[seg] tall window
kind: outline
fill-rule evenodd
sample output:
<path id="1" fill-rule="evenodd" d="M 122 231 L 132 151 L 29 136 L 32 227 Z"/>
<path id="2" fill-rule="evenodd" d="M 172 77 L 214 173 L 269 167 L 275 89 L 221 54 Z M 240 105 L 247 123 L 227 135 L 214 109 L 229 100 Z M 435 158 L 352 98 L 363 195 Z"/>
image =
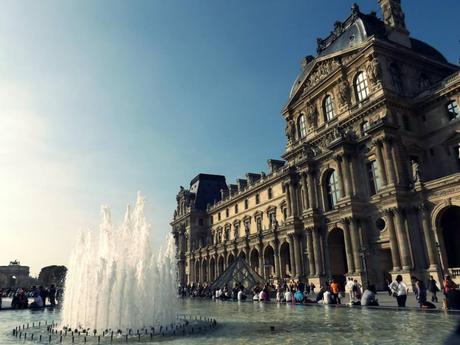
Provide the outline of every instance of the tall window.
<path id="1" fill-rule="evenodd" d="M 403 93 L 403 85 L 401 77 L 401 73 L 398 65 L 394 63 L 393 62 L 390 66 L 390 72 L 392 80 L 392 83 L 395 89 L 398 93 Z"/>
<path id="2" fill-rule="evenodd" d="M 268 196 L 268 199 L 272 199 L 273 195 L 273 192 L 271 187 L 267 189 L 269 190 L 267 192 Z"/>
<path id="3" fill-rule="evenodd" d="M 376 161 L 372 161 L 367 164 L 367 169 L 371 194 L 372 195 L 376 194 L 381 188 L 381 181 L 379 172 L 378 167 Z"/>
<path id="4" fill-rule="evenodd" d="M 237 214 L 239 210 L 238 209 L 238 204 L 235 204 L 234 209 L 235 214 Z"/>
<path id="5" fill-rule="evenodd" d="M 328 208 L 331 209 L 336 205 L 341 196 L 339 182 L 337 174 L 335 170 L 334 170 L 329 173 L 329 174 L 326 180 L 326 186 L 327 196 Z"/>
<path id="6" fill-rule="evenodd" d="M 355 82 L 355 89 L 357 96 L 358 101 L 361 102 L 367 99 L 369 95 L 368 81 L 364 72 L 360 72 L 357 76 Z"/>
<path id="7" fill-rule="evenodd" d="M 229 216 L 229 211 L 228 207 L 225 211 L 227 219 Z"/>
<path id="8" fill-rule="evenodd" d="M 260 198 L 259 194 L 256 194 L 255 197 L 255 203 L 258 204 L 260 203 Z"/>
<path id="9" fill-rule="evenodd" d="M 301 114 L 298 119 L 298 124 L 299 138 L 303 138 L 306 136 L 307 130 L 306 122 L 306 118 L 304 114 Z"/>
<path id="10" fill-rule="evenodd" d="M 449 120 L 453 120 L 459 117 L 460 114 L 458 104 L 454 99 L 447 104 L 447 108 L 448 116 Z"/>
<path id="11" fill-rule="evenodd" d="M 221 218 L 221 214 L 219 211 L 218 215 L 218 219 L 220 222 Z"/>
<path id="12" fill-rule="evenodd" d="M 329 95 L 327 95 L 323 102 L 323 110 L 324 112 L 325 120 L 328 121 L 332 120 L 334 117 L 334 113 L 332 97 Z"/>
<path id="13" fill-rule="evenodd" d="M 248 199 L 245 199 L 244 202 L 244 208 L 247 209 L 248 209 Z"/>

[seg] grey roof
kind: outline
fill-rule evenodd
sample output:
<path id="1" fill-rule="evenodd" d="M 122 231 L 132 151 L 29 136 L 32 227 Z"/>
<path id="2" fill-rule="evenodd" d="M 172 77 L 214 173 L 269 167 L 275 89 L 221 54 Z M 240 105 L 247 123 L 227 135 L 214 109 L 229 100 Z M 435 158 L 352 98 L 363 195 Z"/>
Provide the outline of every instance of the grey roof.
<path id="1" fill-rule="evenodd" d="M 217 201 L 221 201 L 221 195 L 220 191 L 223 190 L 227 191 L 228 189 L 226 182 L 225 176 L 218 175 L 204 174 L 201 173 L 194 178 L 190 183 L 190 192 L 196 194 L 195 201 L 195 208 L 201 210 L 206 210 L 208 204 L 213 204 Z"/>
<path id="2" fill-rule="evenodd" d="M 227 285 L 230 289 L 237 283 L 242 284 L 245 289 L 250 289 L 256 285 L 265 283 L 265 280 L 256 272 L 249 266 L 245 259 L 239 257 L 211 284 L 210 289 L 218 289 L 223 288 Z"/>
<path id="3" fill-rule="evenodd" d="M 383 21 L 377 17 L 375 13 L 369 14 L 365 14 L 360 12 L 357 6 L 348 18 L 343 22 L 336 22 L 333 30 L 327 38 L 317 40 L 317 58 L 326 56 L 352 47 L 357 46 L 366 41 L 371 37 L 375 37 L 384 40 L 388 40 L 386 32 L 386 27 Z M 416 39 L 411 38 L 412 50 L 420 54 L 443 63 L 447 63 L 446 58 L 437 50 L 428 44 Z M 294 82 L 289 95 L 289 101 L 293 97 L 306 76 L 311 70 L 315 64 L 316 58 L 303 66 L 300 73 Z"/>

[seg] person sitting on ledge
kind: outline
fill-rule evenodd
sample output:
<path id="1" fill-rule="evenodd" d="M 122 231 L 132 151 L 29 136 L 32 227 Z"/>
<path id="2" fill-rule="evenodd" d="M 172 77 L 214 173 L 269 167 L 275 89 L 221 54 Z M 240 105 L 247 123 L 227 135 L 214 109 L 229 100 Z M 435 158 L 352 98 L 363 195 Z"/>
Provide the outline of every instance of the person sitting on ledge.
<path id="1" fill-rule="evenodd" d="M 246 300 L 247 296 L 244 293 L 242 288 L 240 288 L 237 295 L 237 299 L 238 301 L 242 301 Z"/>
<path id="2" fill-rule="evenodd" d="M 294 293 L 294 297 L 295 303 L 302 303 L 304 300 L 304 295 L 302 291 L 298 290 Z"/>
<path id="3" fill-rule="evenodd" d="M 284 295 L 284 299 L 286 303 L 291 303 L 292 301 L 292 291 L 291 293 L 290 288 L 287 288 Z"/>
<path id="4" fill-rule="evenodd" d="M 361 305 L 364 306 L 379 306 L 378 300 L 376 296 L 377 294 L 376 288 L 375 285 L 370 284 L 367 288 L 362 295 L 361 300 Z"/>

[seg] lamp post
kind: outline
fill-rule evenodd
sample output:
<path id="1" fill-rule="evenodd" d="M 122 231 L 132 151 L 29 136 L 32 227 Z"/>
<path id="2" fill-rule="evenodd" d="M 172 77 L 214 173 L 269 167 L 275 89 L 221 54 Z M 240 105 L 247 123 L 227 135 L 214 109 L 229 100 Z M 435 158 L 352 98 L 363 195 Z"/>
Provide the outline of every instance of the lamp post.
<path id="1" fill-rule="evenodd" d="M 435 245 L 437 249 L 439 260 L 441 272 L 442 280 L 444 277 L 445 271 L 444 271 L 442 255 L 441 251 L 441 247 L 439 243 L 437 242 L 435 242 Z"/>
<path id="2" fill-rule="evenodd" d="M 365 274 L 365 280 L 366 284 L 365 288 L 368 288 L 369 284 L 368 272 L 367 261 L 367 257 L 369 254 L 369 253 L 368 249 L 364 246 L 362 246 L 359 251 L 360 256 L 362 260 L 363 265 Z"/>

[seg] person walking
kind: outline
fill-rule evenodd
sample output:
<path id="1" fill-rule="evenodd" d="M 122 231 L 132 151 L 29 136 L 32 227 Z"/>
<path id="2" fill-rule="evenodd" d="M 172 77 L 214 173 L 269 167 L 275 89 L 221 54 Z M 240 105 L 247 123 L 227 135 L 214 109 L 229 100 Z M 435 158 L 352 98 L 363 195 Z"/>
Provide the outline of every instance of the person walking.
<path id="1" fill-rule="evenodd" d="M 401 275 L 397 275 L 396 280 L 392 282 L 389 286 L 392 292 L 392 295 L 397 299 L 398 307 L 404 307 L 406 306 L 407 296 L 407 285 L 404 283 Z"/>
<path id="2" fill-rule="evenodd" d="M 429 290 L 431 293 L 431 301 L 434 302 L 438 303 L 438 300 L 437 293 L 439 290 L 439 288 L 436 281 L 433 277 L 434 276 L 430 276 L 430 278 L 428 286 Z"/>

